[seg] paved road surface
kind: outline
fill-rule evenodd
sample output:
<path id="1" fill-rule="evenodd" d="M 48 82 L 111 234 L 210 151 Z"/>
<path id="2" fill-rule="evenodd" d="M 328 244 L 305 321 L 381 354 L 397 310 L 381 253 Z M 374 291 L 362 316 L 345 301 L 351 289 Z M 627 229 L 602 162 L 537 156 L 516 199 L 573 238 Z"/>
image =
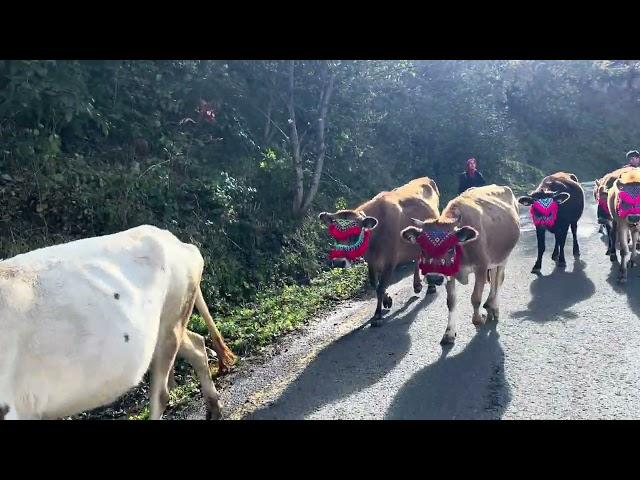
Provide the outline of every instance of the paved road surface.
<path id="1" fill-rule="evenodd" d="M 587 205 L 577 230 L 582 256 L 575 262 L 571 253 L 571 239 L 566 240 L 567 269 L 557 270 L 550 257 L 554 245 L 549 234 L 541 277 L 530 273 L 536 254 L 535 233 L 526 209 L 521 209 L 522 235 L 506 269 L 506 278 L 500 297 L 501 321 L 476 329 L 471 322 L 470 296 L 473 283 L 458 286 L 458 335 L 454 347 L 441 347 L 439 343 L 446 327 L 446 292 L 442 286 L 434 296 L 414 295 L 408 268 L 399 274 L 399 281 L 390 287 L 394 303 L 382 327 L 372 328 L 367 323 L 376 308 L 374 298 L 345 305 L 333 314 L 310 323 L 301 334 L 284 342 L 281 352 L 260 365 L 231 377 L 232 384 L 222 391 L 226 419 L 613 419 L 640 418 L 640 268 L 631 270 L 627 284 L 619 287 L 598 228 L 590 185 L 585 185 Z M 202 404 L 187 412 L 187 418 L 205 418 Z"/>

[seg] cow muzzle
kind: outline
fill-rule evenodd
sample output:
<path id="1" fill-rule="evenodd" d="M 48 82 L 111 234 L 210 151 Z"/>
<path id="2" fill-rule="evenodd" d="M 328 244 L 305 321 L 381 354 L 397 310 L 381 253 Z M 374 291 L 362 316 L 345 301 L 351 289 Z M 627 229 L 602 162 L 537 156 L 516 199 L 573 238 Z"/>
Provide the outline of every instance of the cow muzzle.
<path id="1" fill-rule="evenodd" d="M 427 274 L 426 277 L 428 286 L 429 285 L 433 285 L 440 286 L 442 285 L 444 281 L 444 277 L 443 275 L 435 274 Z"/>
<path id="2" fill-rule="evenodd" d="M 348 259 L 344 258 L 336 258 L 330 261 L 330 266 L 333 268 L 348 268 L 351 266 L 351 262 Z"/>

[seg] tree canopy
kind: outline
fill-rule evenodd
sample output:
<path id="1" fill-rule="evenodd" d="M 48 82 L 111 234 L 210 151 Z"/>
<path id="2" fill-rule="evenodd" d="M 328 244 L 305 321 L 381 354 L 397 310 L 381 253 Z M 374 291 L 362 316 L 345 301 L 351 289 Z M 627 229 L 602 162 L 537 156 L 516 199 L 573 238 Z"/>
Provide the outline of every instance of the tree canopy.
<path id="1" fill-rule="evenodd" d="M 424 175 L 434 178 L 447 200 L 453 197 L 465 160 L 473 155 L 487 180 L 524 190 L 552 171 L 572 171 L 584 182 L 625 163 L 624 152 L 639 146 L 640 61 L 327 61 L 323 60 L 285 61 L 13 61 L 0 61 L 0 179 L 1 199 L 0 246 L 4 257 L 71 239 L 111 233 L 146 222 L 166 228 L 201 247 L 207 263 L 207 294 L 222 311 L 228 304 L 251 300 L 263 285 L 281 282 L 306 283 L 322 269 L 328 239 L 314 216 L 321 210 L 352 207 L 378 193 Z"/>

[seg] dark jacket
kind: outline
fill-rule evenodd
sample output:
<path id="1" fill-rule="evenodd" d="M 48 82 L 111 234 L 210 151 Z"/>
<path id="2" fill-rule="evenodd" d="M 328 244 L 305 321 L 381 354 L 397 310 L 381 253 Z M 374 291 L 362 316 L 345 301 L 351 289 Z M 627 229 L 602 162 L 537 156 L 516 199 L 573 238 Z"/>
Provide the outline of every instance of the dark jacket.
<path id="1" fill-rule="evenodd" d="M 459 175 L 459 183 L 458 194 L 460 194 L 466 190 L 472 187 L 478 187 L 486 185 L 486 182 L 482 175 L 479 171 L 476 171 L 474 176 L 472 177 L 469 176 L 466 171 Z"/>

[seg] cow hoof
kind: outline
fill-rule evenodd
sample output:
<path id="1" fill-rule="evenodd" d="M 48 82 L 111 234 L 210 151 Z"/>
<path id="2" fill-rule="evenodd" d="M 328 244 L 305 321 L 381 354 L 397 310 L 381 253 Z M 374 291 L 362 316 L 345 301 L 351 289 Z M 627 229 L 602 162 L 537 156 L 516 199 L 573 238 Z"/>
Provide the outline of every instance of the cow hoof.
<path id="1" fill-rule="evenodd" d="M 436 292 L 436 287 L 433 285 L 429 285 L 427 289 L 427 294 L 435 294 Z"/>
<path id="2" fill-rule="evenodd" d="M 393 303 L 393 301 L 391 297 L 387 295 L 383 300 L 383 307 L 387 309 L 391 308 Z"/>
<path id="3" fill-rule="evenodd" d="M 422 289 L 422 285 L 418 283 L 413 285 L 414 291 L 414 293 L 418 294 L 420 293 Z"/>
<path id="4" fill-rule="evenodd" d="M 531 269 L 531 273 L 537 274 L 541 273 L 541 267 L 534 266 L 532 270 Z"/>
<path id="5" fill-rule="evenodd" d="M 553 253 L 551 258 L 554 262 L 555 261 L 558 259 L 559 254 L 557 253 Z"/>
<path id="6" fill-rule="evenodd" d="M 475 314 L 472 318 L 472 323 L 476 326 L 480 326 L 486 323 L 487 317 L 486 315 L 481 315 L 475 316 Z"/>
<path id="7" fill-rule="evenodd" d="M 499 314 L 499 310 L 497 309 L 489 308 L 485 307 L 487 311 L 486 320 L 487 322 L 498 321 Z"/>
<path id="8" fill-rule="evenodd" d="M 206 420 L 221 420 L 222 416 L 221 409 L 216 409 L 210 410 L 212 409 L 207 408 L 206 415 Z"/>
<path id="9" fill-rule="evenodd" d="M 557 263 L 557 267 L 560 268 L 565 268 L 567 266 L 566 261 L 558 261 Z"/>
<path id="10" fill-rule="evenodd" d="M 610 257 L 610 261 L 613 262 L 617 262 L 617 256 L 615 254 L 611 254 Z"/>
<path id="11" fill-rule="evenodd" d="M 455 343 L 456 333 L 451 334 L 450 332 L 446 332 L 441 340 L 440 344 L 443 345 L 451 345 Z"/>
<path id="12" fill-rule="evenodd" d="M 628 268 L 633 268 L 635 266 L 635 262 L 633 260 L 629 260 L 627 263 L 627 268 L 630 269 Z"/>

